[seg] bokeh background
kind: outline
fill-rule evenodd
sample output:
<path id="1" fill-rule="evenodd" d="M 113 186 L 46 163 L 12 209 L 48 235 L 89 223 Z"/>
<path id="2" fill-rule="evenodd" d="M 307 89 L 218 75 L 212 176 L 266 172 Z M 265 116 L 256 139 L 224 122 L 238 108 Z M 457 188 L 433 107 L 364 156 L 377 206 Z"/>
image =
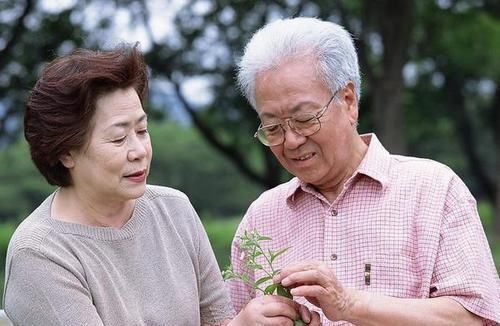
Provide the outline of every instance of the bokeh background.
<path id="1" fill-rule="evenodd" d="M 262 191 L 290 178 L 266 148 L 252 138 L 258 123 L 256 114 L 235 88 L 235 65 L 248 38 L 262 25 L 279 17 L 312 16 L 342 24 L 353 34 L 359 54 L 363 80 L 359 132 L 374 132 L 393 153 L 432 158 L 450 166 L 466 183 L 477 199 L 480 213 L 498 268 L 500 264 L 500 179 L 498 175 L 500 136 L 500 2 L 495 0 L 379 0 L 271 1 L 103 0 L 0 0 L 0 293 L 3 288 L 4 262 L 8 241 L 16 226 L 54 189 L 45 183 L 32 164 L 22 133 L 22 116 L 29 91 L 45 63 L 78 47 L 108 49 L 122 42 L 139 43 L 150 69 L 152 79 L 148 107 L 154 155 L 149 183 L 172 186 L 187 193 L 206 227 L 221 268 L 228 264 L 230 242 L 238 222 L 248 206 Z"/>

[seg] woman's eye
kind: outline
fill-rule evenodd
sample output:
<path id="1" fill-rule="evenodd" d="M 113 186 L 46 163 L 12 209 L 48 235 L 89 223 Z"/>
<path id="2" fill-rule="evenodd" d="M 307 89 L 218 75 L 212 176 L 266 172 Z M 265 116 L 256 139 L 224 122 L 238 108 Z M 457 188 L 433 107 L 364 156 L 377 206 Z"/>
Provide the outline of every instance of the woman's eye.
<path id="1" fill-rule="evenodd" d="M 143 135 L 148 134 L 148 129 L 141 129 L 143 130 L 139 130 L 138 133 L 138 134 Z"/>
<path id="2" fill-rule="evenodd" d="M 123 143 L 126 137 L 122 137 L 122 138 L 117 139 L 110 141 L 115 144 L 119 144 Z"/>

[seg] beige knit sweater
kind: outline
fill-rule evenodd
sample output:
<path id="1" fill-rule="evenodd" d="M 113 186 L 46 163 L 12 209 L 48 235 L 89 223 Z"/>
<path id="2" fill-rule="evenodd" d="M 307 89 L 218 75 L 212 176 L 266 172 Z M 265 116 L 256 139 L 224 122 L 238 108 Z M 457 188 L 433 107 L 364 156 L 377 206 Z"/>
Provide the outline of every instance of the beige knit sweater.
<path id="1" fill-rule="evenodd" d="M 209 241 L 197 215 L 186 196 L 179 191 L 164 187 L 148 186 L 145 194 L 138 200 L 132 217 L 122 228 L 92 227 L 64 222 L 50 217 L 50 207 L 54 194 L 48 197 L 17 229 L 10 242 L 6 262 L 6 279 L 4 297 L 5 312 L 15 325 L 185 325 L 218 324 L 232 315 L 232 308 Z"/>

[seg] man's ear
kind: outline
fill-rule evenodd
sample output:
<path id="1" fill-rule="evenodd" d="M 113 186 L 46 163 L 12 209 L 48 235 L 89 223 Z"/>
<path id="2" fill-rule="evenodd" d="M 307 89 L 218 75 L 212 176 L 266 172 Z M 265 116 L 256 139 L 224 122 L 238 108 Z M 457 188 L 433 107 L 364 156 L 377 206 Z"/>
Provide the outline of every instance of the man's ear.
<path id="1" fill-rule="evenodd" d="M 75 163 L 71 152 L 69 152 L 59 156 L 59 160 L 66 168 L 70 169 L 74 167 Z"/>
<path id="2" fill-rule="evenodd" d="M 347 105 L 348 115 L 352 125 L 358 122 L 358 101 L 355 86 L 353 82 L 349 82 L 345 87 L 343 93 L 342 91 L 343 100 Z"/>

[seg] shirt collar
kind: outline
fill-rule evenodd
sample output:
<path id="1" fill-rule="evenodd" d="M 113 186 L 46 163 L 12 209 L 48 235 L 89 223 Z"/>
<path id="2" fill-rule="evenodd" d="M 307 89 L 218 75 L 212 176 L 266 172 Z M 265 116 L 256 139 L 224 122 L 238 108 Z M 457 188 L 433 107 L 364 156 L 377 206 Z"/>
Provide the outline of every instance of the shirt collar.
<path id="1" fill-rule="evenodd" d="M 383 189 L 387 187 L 389 178 L 390 154 L 383 146 L 374 133 L 370 133 L 361 135 L 362 140 L 369 146 L 360 164 L 350 179 L 346 182 L 351 182 L 357 174 L 362 174 L 372 179 L 381 184 Z M 314 192 L 314 190 L 307 184 L 295 177 L 289 181 L 287 192 L 287 201 L 290 203 L 294 201 L 297 192 L 300 189 L 305 192 Z"/>
<path id="2" fill-rule="evenodd" d="M 361 135 L 362 140 L 368 145 L 368 149 L 363 159 L 354 174 L 362 174 L 371 178 L 380 183 L 383 188 L 387 187 L 389 178 L 390 154 L 383 146 L 374 133 Z"/>

